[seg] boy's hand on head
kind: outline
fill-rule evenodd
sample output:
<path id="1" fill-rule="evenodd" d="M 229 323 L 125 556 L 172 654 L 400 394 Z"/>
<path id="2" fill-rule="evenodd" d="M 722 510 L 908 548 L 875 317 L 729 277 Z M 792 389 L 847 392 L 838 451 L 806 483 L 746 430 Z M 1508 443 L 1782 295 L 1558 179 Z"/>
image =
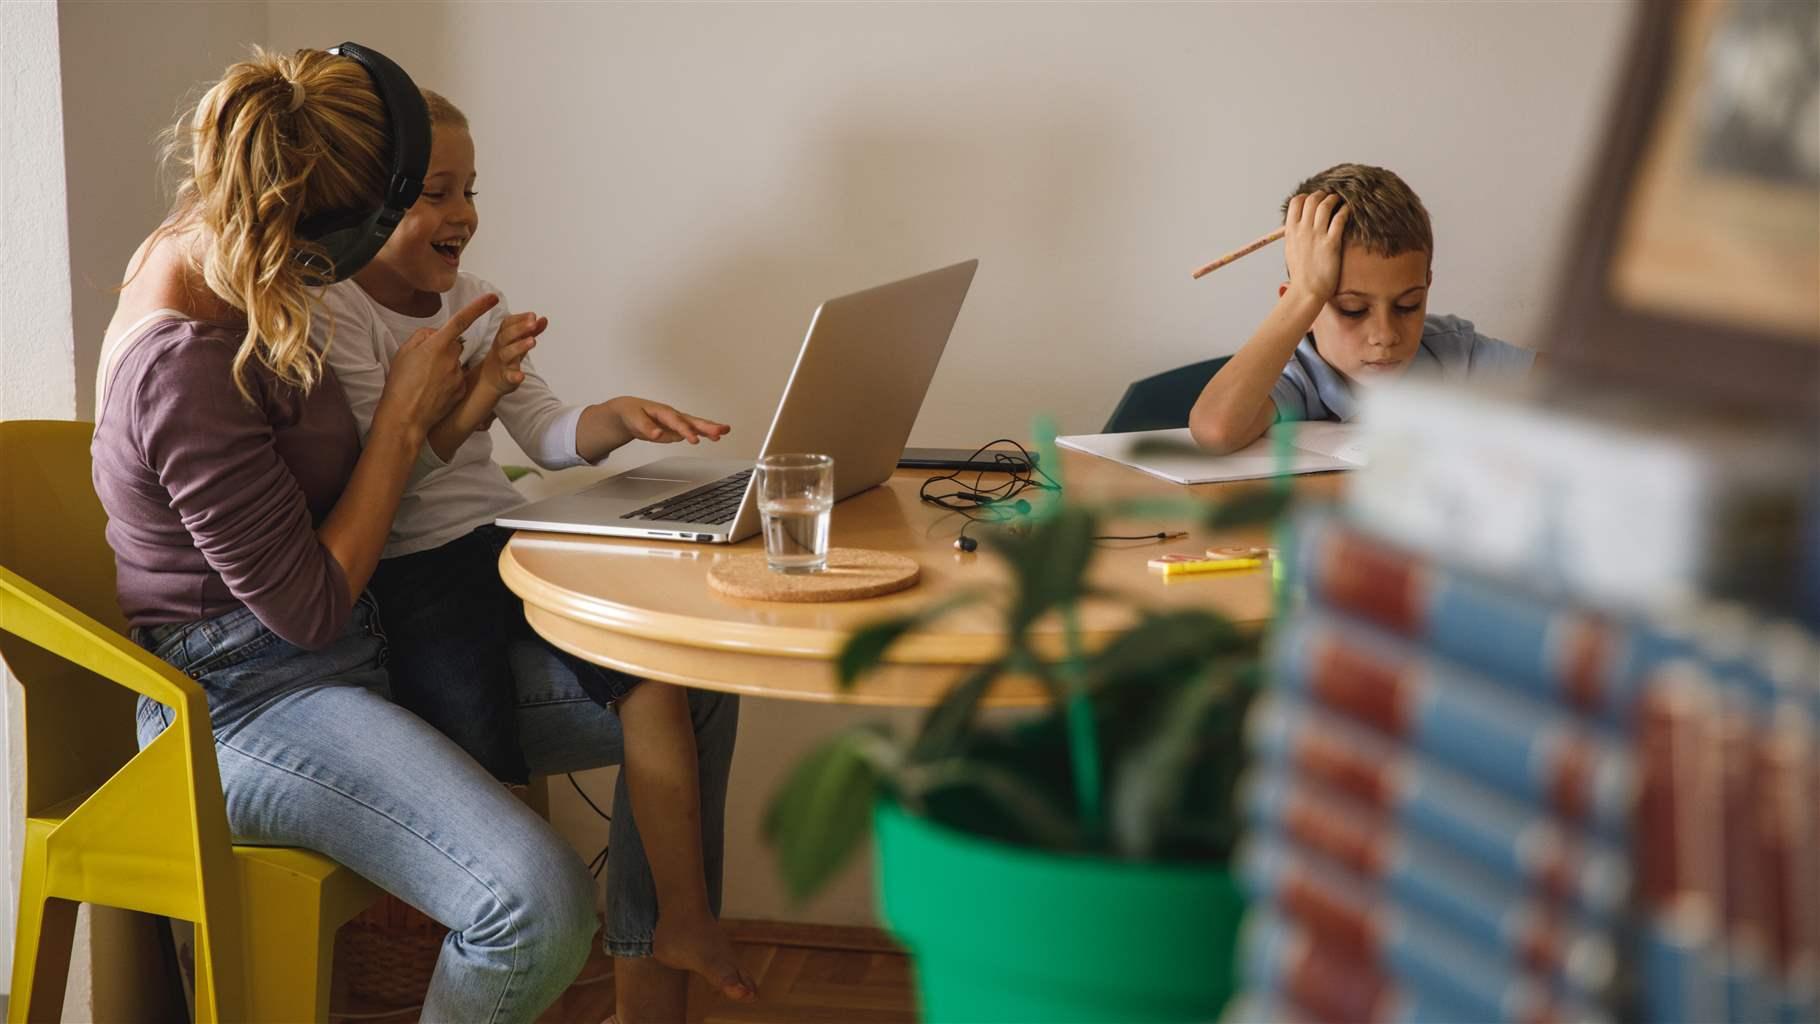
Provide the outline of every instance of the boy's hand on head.
<path id="1" fill-rule="evenodd" d="M 660 443 L 671 443 L 685 440 L 694 445 L 703 437 L 716 442 L 730 430 L 729 425 L 684 413 L 667 404 L 631 396 L 621 396 L 602 403 L 618 421 L 629 437 Z"/>
<path id="2" fill-rule="evenodd" d="M 1286 258 L 1292 288 L 1323 305 L 1333 298 L 1338 286 L 1343 248 L 1344 230 L 1349 212 L 1338 195 L 1318 192 L 1292 197 L 1284 217 Z"/>

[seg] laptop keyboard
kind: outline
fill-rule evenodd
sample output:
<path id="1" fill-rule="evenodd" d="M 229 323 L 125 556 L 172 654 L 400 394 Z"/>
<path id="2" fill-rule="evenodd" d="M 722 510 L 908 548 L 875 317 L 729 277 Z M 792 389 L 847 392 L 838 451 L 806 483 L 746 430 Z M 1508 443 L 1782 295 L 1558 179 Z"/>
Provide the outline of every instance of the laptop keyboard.
<path id="1" fill-rule="evenodd" d="M 745 469 L 721 479 L 635 510 L 624 517 L 629 519 L 673 521 L 709 525 L 719 525 L 731 522 L 739 510 L 752 470 Z"/>

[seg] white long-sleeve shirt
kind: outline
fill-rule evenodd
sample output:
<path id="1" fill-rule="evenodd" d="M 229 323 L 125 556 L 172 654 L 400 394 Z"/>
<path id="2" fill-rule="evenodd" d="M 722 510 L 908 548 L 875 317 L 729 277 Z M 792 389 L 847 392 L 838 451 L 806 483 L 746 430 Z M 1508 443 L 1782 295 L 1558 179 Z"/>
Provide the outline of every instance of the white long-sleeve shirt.
<path id="1" fill-rule="evenodd" d="M 378 304 L 352 280 L 323 288 L 311 325 L 312 342 L 325 351 L 345 391 L 364 441 L 384 388 L 390 364 L 400 347 L 420 328 L 439 329 L 454 312 L 486 293 L 500 294 L 502 300 L 463 335 L 462 364 L 471 365 L 487 354 L 508 308 L 503 294 L 486 281 L 463 272 L 435 315 L 421 318 L 403 315 Z M 473 433 L 446 464 L 426 442 L 394 520 L 383 558 L 429 550 L 458 538 L 524 501 L 492 458 L 492 441 L 486 430 Z M 499 401 L 495 413 L 515 441 L 538 465 L 551 470 L 587 464 L 576 451 L 576 431 L 584 406 L 562 404 L 527 359 L 522 364 L 526 377 L 516 390 Z"/>

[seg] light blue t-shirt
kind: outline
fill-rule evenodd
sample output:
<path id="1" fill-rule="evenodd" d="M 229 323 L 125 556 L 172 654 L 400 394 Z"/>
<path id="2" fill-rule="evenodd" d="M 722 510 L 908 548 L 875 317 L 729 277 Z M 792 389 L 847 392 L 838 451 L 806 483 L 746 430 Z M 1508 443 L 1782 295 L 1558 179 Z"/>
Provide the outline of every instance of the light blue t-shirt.
<path id="1" fill-rule="evenodd" d="M 1535 352 L 1478 333 L 1471 322 L 1455 316 L 1427 316 L 1425 320 L 1419 349 L 1405 372 L 1456 380 L 1477 380 L 1500 377 L 1521 377 L 1534 364 Z M 1353 384 L 1318 355 L 1312 332 L 1303 338 L 1270 393 L 1280 420 L 1325 420 L 1352 421 L 1359 407 Z"/>

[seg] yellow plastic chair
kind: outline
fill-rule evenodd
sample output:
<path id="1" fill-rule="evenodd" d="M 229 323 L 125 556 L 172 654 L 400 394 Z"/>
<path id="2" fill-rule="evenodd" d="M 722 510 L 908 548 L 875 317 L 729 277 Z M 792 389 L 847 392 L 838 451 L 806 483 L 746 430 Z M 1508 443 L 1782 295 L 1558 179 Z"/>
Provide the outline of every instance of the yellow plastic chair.
<path id="1" fill-rule="evenodd" d="M 105 517 L 90 481 L 91 424 L 59 421 L 0 422 L 0 655 L 25 688 L 25 850 L 8 1021 L 59 1019 L 78 903 L 88 902 L 189 920 L 196 925 L 196 1020 L 326 1021 L 335 930 L 379 896 L 377 887 L 324 857 L 304 850 L 231 845 L 204 693 L 194 681 L 127 640 L 114 592 L 114 560 L 103 533 Z M 174 709 L 174 721 L 148 748 L 135 748 L 134 695 L 143 694 Z"/>

